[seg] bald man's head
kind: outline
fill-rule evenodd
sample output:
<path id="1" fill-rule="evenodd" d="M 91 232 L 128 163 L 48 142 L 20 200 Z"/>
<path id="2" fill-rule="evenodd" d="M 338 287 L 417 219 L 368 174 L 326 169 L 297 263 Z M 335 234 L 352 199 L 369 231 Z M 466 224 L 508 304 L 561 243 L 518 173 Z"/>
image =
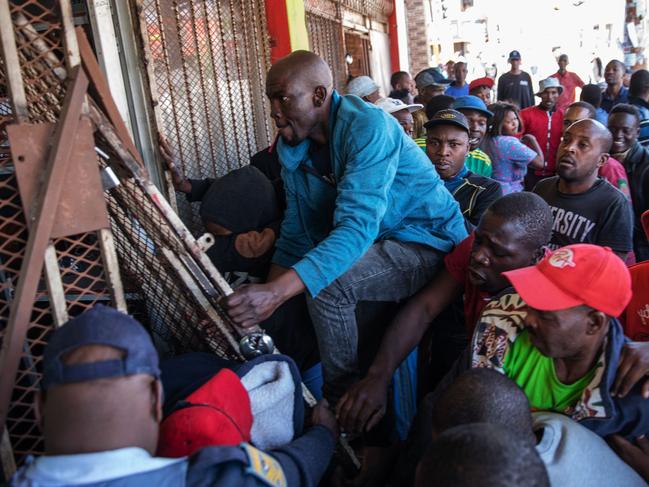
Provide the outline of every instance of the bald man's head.
<path id="1" fill-rule="evenodd" d="M 565 132 L 557 153 L 557 174 L 566 181 L 572 183 L 586 183 L 595 181 L 599 167 L 606 163 L 612 142 L 612 136 L 606 127 L 598 121 L 591 119 L 582 119 L 569 126 Z"/>
<path id="2" fill-rule="evenodd" d="M 278 78 L 287 76 L 292 78 L 299 79 L 312 87 L 323 86 L 330 90 L 333 85 L 333 80 L 331 70 L 325 61 L 315 53 L 309 51 L 299 50 L 293 52 L 276 62 L 268 72 L 267 83 Z"/>
<path id="3" fill-rule="evenodd" d="M 333 88 L 333 81 L 330 68 L 320 57 L 310 51 L 296 51 L 276 62 L 269 70 L 266 83 L 266 93 L 270 101 L 271 109 L 271 115 L 283 140 L 290 145 L 297 145 L 308 137 L 319 143 L 327 143 L 327 123 Z"/>

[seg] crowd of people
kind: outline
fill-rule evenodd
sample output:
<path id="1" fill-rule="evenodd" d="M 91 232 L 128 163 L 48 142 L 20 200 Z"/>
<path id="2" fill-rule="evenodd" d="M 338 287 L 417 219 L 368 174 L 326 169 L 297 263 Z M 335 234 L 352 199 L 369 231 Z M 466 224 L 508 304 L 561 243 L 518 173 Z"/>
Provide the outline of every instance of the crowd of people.
<path id="1" fill-rule="evenodd" d="M 43 358 L 43 380 L 38 405 L 46 455 L 27 459 L 10 482 L 16 486 L 102 485 L 439 486 L 640 486 L 649 483 L 649 181 L 649 71 L 632 72 L 626 88 L 624 63 L 612 59 L 605 68 L 606 86 L 586 85 L 568 68 L 568 56 L 558 57 L 558 71 L 540 82 L 536 91 L 517 51 L 510 52 L 511 70 L 495 80 L 487 76 L 468 82 L 466 64 L 458 61 L 448 73 L 430 67 L 413 77 L 407 72 L 393 73 L 388 98 L 367 75 L 350 80 L 343 95 L 334 89 L 330 67 L 314 53 L 299 50 L 276 62 L 267 74 L 266 91 L 278 135 L 273 144 L 253 156 L 249 164 L 218 179 L 188 180 L 182 173 L 171 146 L 163 139 L 159 146 L 176 190 L 199 205 L 204 228 L 216 238 L 207 254 L 236 290 L 221 301 L 224 311 L 242 330 L 261 325 L 282 351 L 237 364 L 202 352 L 161 359 L 147 331 L 135 318 L 98 305 L 53 332 Z M 335 443 L 342 435 L 360 461 L 358 468 Z M 305 408 L 301 383 L 320 401 L 314 409 Z"/>

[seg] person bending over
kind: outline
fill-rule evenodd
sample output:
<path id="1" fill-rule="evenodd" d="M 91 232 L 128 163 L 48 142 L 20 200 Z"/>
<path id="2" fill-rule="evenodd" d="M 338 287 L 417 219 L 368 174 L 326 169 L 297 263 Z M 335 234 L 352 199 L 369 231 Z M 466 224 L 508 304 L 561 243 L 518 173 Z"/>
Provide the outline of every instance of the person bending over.
<path id="1" fill-rule="evenodd" d="M 456 203 L 426 157 L 393 117 L 353 96 L 341 96 L 334 90 L 331 71 L 320 57 L 308 51 L 296 51 L 274 64 L 268 74 L 266 88 L 273 118 L 280 134 L 277 144 L 287 200 L 287 206 L 267 283 L 241 287 L 222 301 L 234 323 L 245 328 L 264 320 L 292 296 L 306 292 L 309 310 L 317 335 L 325 382 L 325 395 L 333 405 L 357 377 L 357 356 L 358 334 L 355 311 L 358 301 L 398 301 L 412 295 L 433 276 L 444 255 L 466 236 L 463 218 Z"/>

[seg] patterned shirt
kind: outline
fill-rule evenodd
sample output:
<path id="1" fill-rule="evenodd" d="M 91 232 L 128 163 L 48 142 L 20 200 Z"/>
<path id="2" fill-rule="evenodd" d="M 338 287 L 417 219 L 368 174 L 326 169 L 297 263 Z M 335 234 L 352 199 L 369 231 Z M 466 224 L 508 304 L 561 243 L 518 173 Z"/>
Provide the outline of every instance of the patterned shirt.
<path id="1" fill-rule="evenodd" d="M 530 162 L 536 158 L 537 153 L 518 140 L 517 138 L 510 136 L 497 136 L 492 138 L 495 152 L 495 157 L 492 161 L 493 165 L 493 178 L 500 182 L 504 194 L 523 191 L 523 181 L 527 171 L 527 167 Z"/>

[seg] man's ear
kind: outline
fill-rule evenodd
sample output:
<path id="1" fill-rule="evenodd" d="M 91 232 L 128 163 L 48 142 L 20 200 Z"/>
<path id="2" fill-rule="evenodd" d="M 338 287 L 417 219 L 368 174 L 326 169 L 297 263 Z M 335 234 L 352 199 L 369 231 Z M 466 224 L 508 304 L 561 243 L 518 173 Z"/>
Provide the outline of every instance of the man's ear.
<path id="1" fill-rule="evenodd" d="M 313 98 L 313 102 L 316 107 L 319 107 L 323 105 L 326 100 L 327 96 L 327 88 L 323 86 L 317 86 L 314 90 Z"/>
<path id="2" fill-rule="evenodd" d="M 589 335 L 596 335 L 600 333 L 608 324 L 609 319 L 606 314 L 600 311 L 592 310 L 588 315 L 588 320 L 586 332 Z"/>
<path id="3" fill-rule="evenodd" d="M 41 432 L 44 431 L 44 418 L 43 416 L 45 393 L 37 390 L 34 395 L 33 402 L 35 419 L 40 428 Z"/>
<path id="4" fill-rule="evenodd" d="M 152 412 L 157 423 L 159 423 L 162 421 L 163 413 L 163 389 L 161 381 L 157 379 L 151 382 L 151 391 L 153 400 L 152 407 Z"/>
<path id="5" fill-rule="evenodd" d="M 599 168 L 603 167 L 604 165 L 608 160 L 610 156 L 610 154 L 608 153 L 604 153 L 600 155 L 600 157 L 597 166 Z"/>

